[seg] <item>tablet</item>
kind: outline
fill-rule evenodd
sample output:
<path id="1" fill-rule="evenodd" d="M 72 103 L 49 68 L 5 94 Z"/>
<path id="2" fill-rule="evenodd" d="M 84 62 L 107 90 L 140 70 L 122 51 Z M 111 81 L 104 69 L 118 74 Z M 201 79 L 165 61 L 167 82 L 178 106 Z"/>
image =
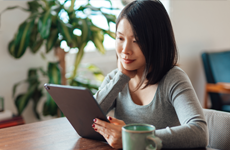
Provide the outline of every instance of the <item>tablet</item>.
<path id="1" fill-rule="evenodd" d="M 104 137 L 93 129 L 92 127 L 93 121 L 94 118 L 98 118 L 105 121 L 109 122 L 107 119 L 106 115 L 104 113 L 101 109 L 97 102 L 94 98 L 91 92 L 91 91 L 86 88 L 82 87 L 70 86 L 63 85 L 47 84 L 47 83 L 43 85 L 47 91 L 51 96 L 58 106 L 63 113 L 76 131 L 81 137 L 93 139 L 98 140 L 105 141 Z"/>

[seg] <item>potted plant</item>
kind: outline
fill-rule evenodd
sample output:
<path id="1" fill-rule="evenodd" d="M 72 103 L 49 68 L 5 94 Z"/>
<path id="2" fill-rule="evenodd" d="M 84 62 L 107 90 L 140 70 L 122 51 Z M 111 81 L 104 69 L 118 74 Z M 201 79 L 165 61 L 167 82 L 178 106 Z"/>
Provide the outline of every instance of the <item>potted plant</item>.
<path id="1" fill-rule="evenodd" d="M 9 53 L 16 59 L 20 59 L 28 48 L 33 53 L 37 53 L 42 45 L 45 44 L 47 54 L 54 49 L 58 55 L 59 61 L 57 62 L 48 62 L 48 70 L 46 71 L 41 68 L 33 68 L 28 71 L 27 79 L 25 80 L 29 85 L 27 92 L 16 96 L 15 103 L 18 110 L 18 114 L 21 114 L 31 98 L 34 102 L 34 111 L 37 118 L 40 118 L 36 109 L 38 103 L 42 96 L 42 89 L 39 78 L 39 72 L 44 76 L 49 77 L 49 83 L 61 84 L 66 84 L 67 79 L 70 85 L 78 85 L 85 86 L 89 88 L 97 88 L 75 80 L 75 78 L 79 65 L 84 54 L 84 49 L 88 42 L 92 41 L 99 52 L 103 54 L 105 53 L 105 49 L 103 45 L 104 35 L 107 34 L 114 39 L 116 34 L 109 30 L 111 29 L 105 30 L 95 25 L 90 18 L 91 15 L 103 15 L 107 20 L 109 27 L 111 22 L 115 23 L 116 17 L 115 15 L 103 12 L 102 9 L 114 9 L 110 0 L 104 0 L 110 2 L 111 7 L 107 8 L 98 8 L 91 5 L 89 0 L 87 4 L 83 5 L 78 8 L 75 8 L 76 0 L 71 0 L 70 6 L 66 7 L 67 0 L 61 3 L 59 0 L 48 1 L 50 0 L 35 0 L 27 2 L 29 8 L 22 8 L 18 6 L 5 8 L 8 10 L 19 8 L 29 13 L 29 17 L 22 23 L 20 25 L 17 32 L 12 40 L 9 44 L 8 49 Z M 73 71 L 68 79 L 65 78 L 65 55 L 66 53 L 60 46 L 61 41 L 66 41 L 68 46 L 71 48 L 77 48 L 78 50 L 75 61 Z M 47 100 L 43 108 L 43 115 L 57 115 L 57 106 L 50 96 L 47 96 Z M 100 70 L 92 65 L 88 67 L 96 76 L 102 74 Z M 62 12 L 66 12 L 68 19 L 67 23 L 62 20 L 60 16 Z M 89 13 L 83 18 L 78 15 L 80 12 L 85 14 L 86 10 L 90 10 L 90 15 Z M 81 35 L 75 35 L 73 31 L 76 29 L 81 31 Z M 15 84 L 13 91 L 14 96 L 17 86 L 23 82 Z M 60 66 L 63 68 L 60 70 Z"/>

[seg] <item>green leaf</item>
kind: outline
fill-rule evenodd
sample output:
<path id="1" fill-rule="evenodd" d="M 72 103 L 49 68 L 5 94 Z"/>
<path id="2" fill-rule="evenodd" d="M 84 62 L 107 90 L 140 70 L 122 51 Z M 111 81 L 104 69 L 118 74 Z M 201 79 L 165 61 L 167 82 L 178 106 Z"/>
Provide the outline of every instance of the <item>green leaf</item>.
<path id="1" fill-rule="evenodd" d="M 39 114 L 37 110 L 37 108 L 38 102 L 34 101 L 33 106 L 33 111 L 36 117 L 36 118 L 40 120 L 41 119 Z"/>
<path id="2" fill-rule="evenodd" d="M 38 84 L 39 83 L 37 70 L 39 69 L 36 68 L 31 68 L 28 70 L 27 79 L 28 77 L 29 88 L 28 86 L 29 90 L 34 84 Z"/>
<path id="3" fill-rule="evenodd" d="M 40 116 L 37 110 L 37 106 L 39 101 L 43 95 L 42 93 L 42 89 L 40 89 L 36 88 L 35 92 L 33 93 L 32 98 L 34 103 L 33 104 L 33 110 L 36 117 L 36 118 L 40 120 Z"/>
<path id="4" fill-rule="evenodd" d="M 57 42 L 58 38 L 58 30 L 59 29 L 56 28 L 52 29 L 46 43 L 46 53 L 50 52 L 54 46 Z"/>
<path id="5" fill-rule="evenodd" d="M 13 42 L 10 42 L 9 46 L 8 46 L 10 54 L 16 58 L 20 58 L 25 52 L 27 47 L 28 47 L 30 39 L 29 36 L 30 38 L 31 31 L 34 24 L 34 20 L 32 20 L 28 22 L 27 21 L 23 22 L 19 27 L 18 34 L 17 32 L 16 37 Z"/>
<path id="6" fill-rule="evenodd" d="M 27 106 L 29 100 L 27 97 L 26 101 L 24 97 L 27 95 L 25 94 L 21 94 L 17 96 L 15 100 L 15 103 L 17 110 L 19 116 L 23 111 L 26 106 Z M 23 106 L 21 105 L 24 100 Z"/>
<path id="7" fill-rule="evenodd" d="M 90 30 L 95 31 L 102 31 L 102 29 L 94 25 L 92 25 L 91 27 L 90 25 Z"/>
<path id="8" fill-rule="evenodd" d="M 95 38 L 94 37 L 93 42 L 95 46 L 99 51 L 100 52 L 103 54 L 105 54 L 105 50 L 106 51 L 104 47 L 103 42 L 98 39 L 99 38 Z"/>
<path id="9" fill-rule="evenodd" d="M 43 109 L 43 115 L 45 116 L 49 115 L 53 116 L 57 115 L 57 112 L 58 108 L 56 104 L 53 100 L 51 96 L 47 93 L 47 100 L 44 104 Z"/>
<path id="10" fill-rule="evenodd" d="M 104 39 L 104 35 L 102 31 L 96 31 L 98 32 L 93 32 L 93 36 L 92 40 L 96 48 L 103 54 L 105 53 L 105 49 L 103 43 Z"/>
<path id="11" fill-rule="evenodd" d="M 48 67 L 48 71 L 49 83 L 57 84 L 61 84 L 61 72 L 59 68 L 59 63 L 53 63 L 49 62 Z M 50 115 L 54 116 L 57 115 L 57 110 L 58 108 L 56 104 L 53 100 L 51 96 L 47 93 L 47 100 L 44 104 L 43 109 L 43 115 Z"/>
<path id="12" fill-rule="evenodd" d="M 72 26 L 68 24 L 63 22 L 62 20 L 58 19 L 58 27 L 59 31 L 63 37 L 64 40 L 67 41 L 68 46 L 72 47 L 73 43 L 73 39 L 72 41 L 73 35 L 73 28 Z"/>
<path id="13" fill-rule="evenodd" d="M 55 5 L 56 3 L 56 1 L 54 0 L 47 0 L 48 6 L 50 7 Z"/>
<path id="14" fill-rule="evenodd" d="M 52 14 L 51 21 L 52 19 L 51 24 L 51 29 L 59 27 L 58 26 L 58 21 L 57 23 L 58 19 L 58 16 L 53 16 Z"/>
<path id="15" fill-rule="evenodd" d="M 89 4 L 85 5 L 87 6 L 81 6 L 76 10 L 82 11 L 87 8 L 89 8 L 93 11 L 100 11 L 100 8 L 95 7 Z"/>
<path id="16" fill-rule="evenodd" d="M 43 43 L 43 39 L 39 39 L 41 40 L 35 42 L 31 50 L 34 54 L 35 53 L 39 50 Z"/>
<path id="17" fill-rule="evenodd" d="M 27 2 L 27 3 L 29 7 L 30 12 L 38 12 L 39 8 L 43 8 L 44 9 L 42 5 L 41 4 L 40 5 L 38 1 L 34 0 L 35 1 L 31 1 Z"/>
<path id="18" fill-rule="evenodd" d="M 31 32 L 29 45 L 31 52 L 35 53 L 34 52 L 33 47 L 35 42 L 37 38 L 38 31 L 37 26 L 37 25 L 36 23 L 33 27 Z"/>
<path id="19" fill-rule="evenodd" d="M 91 20 L 90 21 L 87 17 L 86 19 L 79 19 L 79 28 L 82 32 L 81 36 L 73 35 L 72 41 L 73 43 L 72 47 L 78 47 L 79 50 L 80 48 L 83 44 L 84 43 L 88 43 L 88 42 L 90 39 L 92 35 L 91 32 L 90 28 L 92 23 Z M 92 26 L 92 28 L 96 29 L 96 26 Z"/>
<path id="20" fill-rule="evenodd" d="M 66 11 L 68 14 L 69 18 L 69 22 L 72 26 L 73 24 L 73 28 L 77 26 L 78 25 L 78 21 L 79 17 L 76 17 L 76 11 L 75 10 L 71 11 L 65 9 L 63 10 L 67 10 Z"/>
<path id="21" fill-rule="evenodd" d="M 111 22 L 116 23 L 116 16 L 111 14 L 101 13 L 106 17 L 108 25 L 110 26 L 109 22 L 110 23 Z"/>
<path id="22" fill-rule="evenodd" d="M 55 5 L 50 7 L 51 11 L 54 11 L 59 12 L 61 8 L 62 9 L 65 8 L 61 5 Z"/>
<path id="23" fill-rule="evenodd" d="M 88 42 L 88 38 L 90 37 L 90 32 L 89 34 L 90 30 L 88 22 L 89 23 L 87 20 L 88 19 L 82 19 L 80 20 L 81 24 L 81 29 L 82 33 L 81 37 L 83 42 Z"/>
<path id="24" fill-rule="evenodd" d="M 48 71 L 49 83 L 57 84 L 61 84 L 61 72 L 59 68 L 59 63 L 53 63 L 49 62 L 48 67 Z"/>
<path id="25" fill-rule="evenodd" d="M 68 1 L 70 0 L 65 0 L 63 4 L 64 4 Z"/>
<path id="26" fill-rule="evenodd" d="M 19 85 L 23 82 L 27 82 L 27 80 L 23 80 L 25 81 L 21 81 L 15 84 L 14 84 L 13 88 L 13 92 L 12 97 L 14 97 L 16 92 L 16 89 L 18 86 Z"/>
<path id="27" fill-rule="evenodd" d="M 32 53 L 35 53 L 39 50 L 43 43 L 43 39 L 41 37 L 40 33 L 38 32 L 38 28 L 36 23 L 33 28 L 31 33 L 29 46 Z"/>
<path id="28" fill-rule="evenodd" d="M 16 92 L 16 88 L 19 87 L 17 86 L 24 82 L 26 83 L 27 81 L 29 84 L 28 90 L 29 89 L 35 84 L 38 84 L 39 83 L 37 71 L 39 69 L 34 68 L 30 68 L 28 71 L 27 75 L 27 79 L 19 82 L 15 84 L 14 83 L 13 90 L 13 96 L 12 94 L 13 98 Z"/>
<path id="29" fill-rule="evenodd" d="M 73 35 L 73 39 L 72 39 L 74 44 L 73 47 L 73 48 L 78 47 L 79 47 L 80 44 L 81 46 L 82 41 L 81 36 Z"/>
<path id="30" fill-rule="evenodd" d="M 11 55 L 14 56 L 15 47 L 14 40 L 12 40 L 8 45 L 8 50 Z"/>
<path id="31" fill-rule="evenodd" d="M 43 68 L 39 68 L 39 71 L 44 75 L 42 76 L 47 76 L 47 72 L 46 71 L 45 72 Z"/>
<path id="32" fill-rule="evenodd" d="M 109 35 L 111 38 L 115 39 L 116 38 L 116 34 L 115 33 L 110 31 L 111 30 L 108 30 L 104 32 Z"/>
<path id="33" fill-rule="evenodd" d="M 50 8 L 49 10 L 47 10 L 45 14 L 41 17 L 39 18 L 38 25 L 38 30 L 41 35 L 41 36 L 43 39 L 47 39 L 50 33 L 51 22 L 52 20 L 51 18 L 52 16 L 50 12 Z"/>
<path id="34" fill-rule="evenodd" d="M 19 116 L 21 114 L 26 107 L 28 103 L 31 99 L 34 101 L 33 108 L 33 112 L 34 110 L 35 115 L 39 120 L 40 118 L 39 113 L 37 111 L 37 105 L 43 94 L 42 93 L 42 89 L 39 89 L 40 81 L 39 82 L 39 77 L 37 71 L 39 70 L 43 70 L 40 68 L 31 68 L 28 70 L 27 79 L 18 83 L 14 85 L 13 90 L 13 97 L 14 97 L 16 90 L 17 86 L 23 82 L 27 82 L 29 84 L 27 92 L 19 95 L 15 98 L 15 104 L 17 108 Z"/>
<path id="35" fill-rule="evenodd" d="M 70 79 L 74 79 L 77 73 L 77 70 L 81 61 L 84 54 L 84 47 L 88 44 L 85 42 L 83 43 L 79 46 L 79 50 L 77 54 L 76 55 L 74 66 L 74 69 L 71 77 L 70 78 Z"/>
<path id="36" fill-rule="evenodd" d="M 38 85 L 36 84 L 32 86 L 25 94 L 21 94 L 17 96 L 15 100 L 15 104 L 17 108 L 18 112 L 18 115 L 21 115 L 23 111 L 27 105 L 32 96 L 34 91 Z"/>

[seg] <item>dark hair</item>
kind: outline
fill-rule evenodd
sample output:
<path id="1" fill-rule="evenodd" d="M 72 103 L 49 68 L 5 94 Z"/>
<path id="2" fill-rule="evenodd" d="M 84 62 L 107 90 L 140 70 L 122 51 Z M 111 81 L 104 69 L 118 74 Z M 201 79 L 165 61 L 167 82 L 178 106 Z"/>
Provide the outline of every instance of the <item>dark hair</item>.
<path id="1" fill-rule="evenodd" d="M 176 66 L 178 56 L 177 55 L 177 51 L 176 44 L 172 27 L 171 22 L 168 15 L 166 10 L 163 5 L 159 0 L 137 0 L 139 1 L 134 1 L 128 4 L 121 12 L 117 19 L 116 26 L 116 31 L 120 21 L 124 18 L 128 20 L 132 27 L 133 32 L 136 40 L 146 60 L 146 66 L 140 83 L 138 89 L 143 83 L 146 77 L 148 81 L 144 88 L 150 85 L 158 83 L 166 74 L 170 69 Z"/>

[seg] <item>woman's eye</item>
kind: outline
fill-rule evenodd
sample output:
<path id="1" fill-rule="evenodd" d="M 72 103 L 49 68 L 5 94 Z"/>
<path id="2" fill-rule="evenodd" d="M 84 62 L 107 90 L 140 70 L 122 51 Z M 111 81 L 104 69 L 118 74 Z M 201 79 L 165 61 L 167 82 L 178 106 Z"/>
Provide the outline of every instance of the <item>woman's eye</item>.
<path id="1" fill-rule="evenodd" d="M 118 38 L 116 39 L 121 40 L 123 39 L 118 37 Z"/>

